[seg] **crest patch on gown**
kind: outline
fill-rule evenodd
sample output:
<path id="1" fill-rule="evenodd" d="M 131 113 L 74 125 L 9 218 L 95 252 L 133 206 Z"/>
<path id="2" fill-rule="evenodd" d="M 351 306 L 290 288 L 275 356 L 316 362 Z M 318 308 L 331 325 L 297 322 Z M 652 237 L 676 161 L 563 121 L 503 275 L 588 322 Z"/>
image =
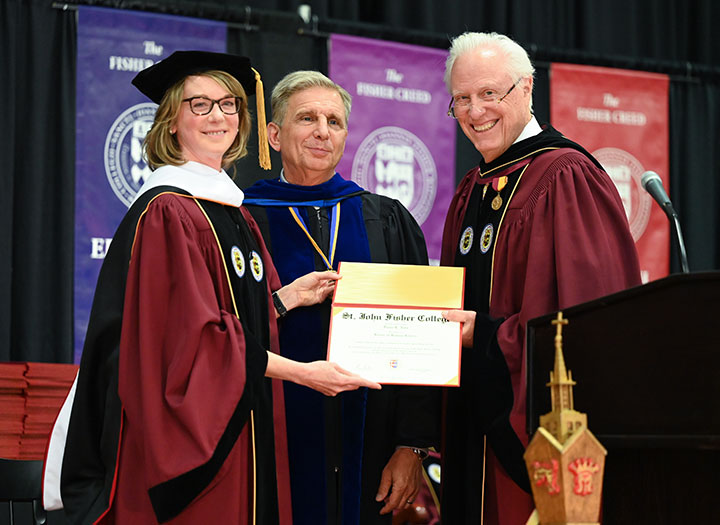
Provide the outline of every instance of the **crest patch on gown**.
<path id="1" fill-rule="evenodd" d="M 244 257 L 241 250 L 237 246 L 233 246 L 231 250 L 231 255 L 233 263 L 233 266 L 237 275 L 241 278 L 244 276 L 246 268 Z"/>
<path id="2" fill-rule="evenodd" d="M 432 481 L 439 484 L 441 481 L 441 466 L 437 463 L 431 463 L 427 469 L 428 474 Z"/>
<path id="3" fill-rule="evenodd" d="M 250 254 L 250 266 L 251 272 L 256 281 L 260 282 L 263 278 L 264 270 L 263 263 L 261 258 L 257 252 L 253 251 Z"/>
<path id="4" fill-rule="evenodd" d="M 494 229 L 493 225 L 489 222 L 484 228 L 482 232 L 480 249 L 483 254 L 487 253 L 492 244 L 493 239 Z"/>
<path id="5" fill-rule="evenodd" d="M 459 246 L 459 250 L 462 255 L 466 255 L 470 250 L 472 246 L 474 236 L 474 232 L 472 226 L 468 226 L 463 232 L 460 239 Z"/>

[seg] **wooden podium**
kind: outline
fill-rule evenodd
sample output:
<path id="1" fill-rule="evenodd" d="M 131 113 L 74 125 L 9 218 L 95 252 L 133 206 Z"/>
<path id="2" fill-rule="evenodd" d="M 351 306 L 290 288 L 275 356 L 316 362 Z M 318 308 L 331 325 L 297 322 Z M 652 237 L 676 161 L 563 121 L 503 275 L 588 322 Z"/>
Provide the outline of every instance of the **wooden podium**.
<path id="1" fill-rule="evenodd" d="M 575 403 L 587 413 L 589 427 L 608 451 L 603 494 L 602 522 L 607 525 L 631 523 L 720 523 L 720 411 L 720 272 L 675 275 L 563 310 L 570 324 L 563 332 L 565 363 L 581 381 L 574 391 Z M 527 327 L 528 432 L 532 435 L 538 428 L 540 415 L 550 412 L 550 401 L 546 387 L 548 372 L 553 369 L 555 328 L 550 324 L 556 312 L 530 321 Z"/>

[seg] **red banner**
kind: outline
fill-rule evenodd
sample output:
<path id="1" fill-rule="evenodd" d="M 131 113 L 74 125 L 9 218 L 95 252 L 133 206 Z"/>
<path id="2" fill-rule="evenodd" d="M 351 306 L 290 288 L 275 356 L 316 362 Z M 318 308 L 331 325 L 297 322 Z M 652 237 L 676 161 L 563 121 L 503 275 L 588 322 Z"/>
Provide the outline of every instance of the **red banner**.
<path id="1" fill-rule="evenodd" d="M 669 170 L 668 149 L 669 124 L 668 113 L 668 97 L 669 77 L 664 75 L 606 68 L 552 63 L 550 89 L 551 124 L 567 137 L 579 143 L 594 155 L 614 181 L 624 204 L 633 237 L 638 250 L 643 282 L 661 278 L 669 274 L 669 244 L 670 226 L 667 217 L 642 187 L 640 181 L 644 171 L 654 171 L 660 176 L 668 193 Z"/>

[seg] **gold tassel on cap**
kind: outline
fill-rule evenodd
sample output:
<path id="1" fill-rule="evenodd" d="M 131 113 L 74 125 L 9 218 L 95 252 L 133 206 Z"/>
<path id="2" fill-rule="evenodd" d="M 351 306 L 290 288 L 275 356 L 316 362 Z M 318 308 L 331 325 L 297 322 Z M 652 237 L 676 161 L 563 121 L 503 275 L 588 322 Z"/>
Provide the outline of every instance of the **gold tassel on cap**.
<path id="1" fill-rule="evenodd" d="M 251 70 L 255 73 L 256 87 L 257 122 L 258 132 L 259 164 L 264 170 L 271 170 L 271 162 L 267 134 L 267 128 L 264 101 L 264 97 L 263 84 L 259 72 L 253 68 Z"/>

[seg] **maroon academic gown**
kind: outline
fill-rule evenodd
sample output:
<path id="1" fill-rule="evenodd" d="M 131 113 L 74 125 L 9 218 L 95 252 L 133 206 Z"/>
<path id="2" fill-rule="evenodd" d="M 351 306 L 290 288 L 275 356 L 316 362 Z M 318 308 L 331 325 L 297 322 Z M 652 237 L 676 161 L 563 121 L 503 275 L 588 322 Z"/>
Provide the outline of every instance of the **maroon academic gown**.
<path id="1" fill-rule="evenodd" d="M 639 284 L 639 262 L 622 203 L 611 179 L 588 153 L 549 127 L 539 135 L 517 143 L 492 163 L 469 171 L 460 184 L 447 215 L 443 241 L 442 264 L 467 267 L 466 308 L 478 310 L 473 349 L 464 349 L 460 389 L 447 392 L 445 410 L 442 519 L 444 525 L 480 523 L 480 510 L 484 505 L 484 525 L 524 525 L 533 508 L 532 497 L 517 484 L 529 488 L 522 455 L 528 440 L 526 430 L 525 329 L 527 320 Z M 496 211 L 491 204 L 498 194 L 502 202 Z M 483 497 L 483 456 L 486 460 Z M 507 175 L 505 188 L 499 181 Z"/>
<path id="2" fill-rule="evenodd" d="M 161 188 L 131 208 L 129 215 L 140 214 L 135 229 L 132 222 L 122 225 L 112 244 L 132 242 L 122 313 L 118 355 L 94 333 L 111 333 L 114 329 L 95 328 L 89 332 L 96 343 L 86 348 L 88 368 L 81 370 L 68 445 L 63 470 L 65 508 L 77 523 L 230 523 L 234 524 L 291 523 L 289 483 L 283 395 L 280 381 L 263 378 L 267 362 L 265 340 L 273 352 L 278 352 L 277 328 L 270 291 L 281 285 L 254 220 L 245 209 L 204 201 Z M 113 325 L 117 314 L 105 314 L 101 296 L 94 325 Z M 112 365 L 117 362 L 117 394 L 121 410 L 113 408 L 114 395 Z M 107 262 L 119 280 L 124 277 L 122 263 Z M 102 401 L 100 406 L 91 404 L 93 387 Z M 113 279 L 101 273 L 100 281 Z M 97 450 L 97 443 L 111 443 Z M 117 464 L 111 464 L 114 449 Z"/>

